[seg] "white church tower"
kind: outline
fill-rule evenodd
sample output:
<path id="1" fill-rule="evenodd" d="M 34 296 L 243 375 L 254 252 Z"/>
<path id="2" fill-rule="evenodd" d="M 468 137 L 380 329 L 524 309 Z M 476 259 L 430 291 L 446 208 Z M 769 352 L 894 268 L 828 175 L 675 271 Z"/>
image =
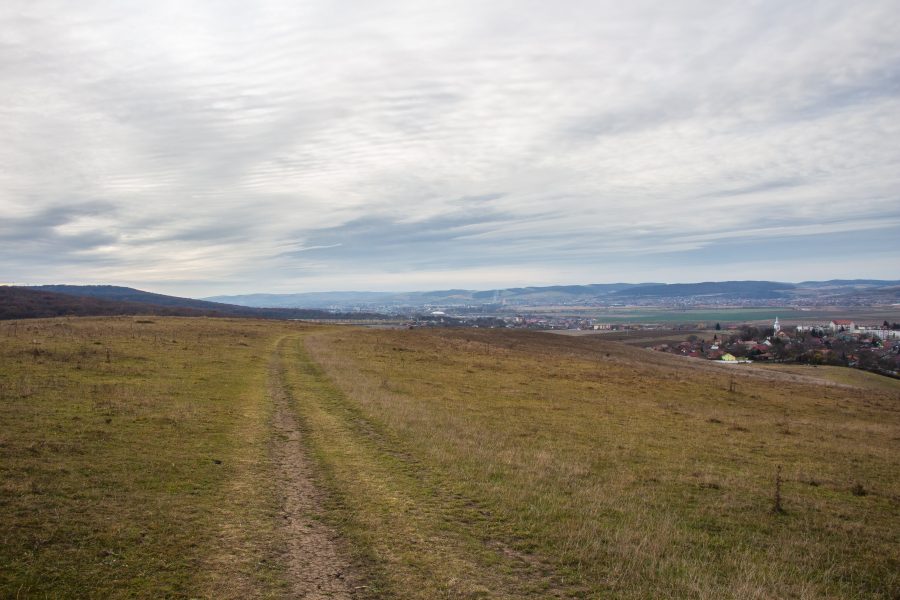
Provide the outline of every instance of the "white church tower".
<path id="1" fill-rule="evenodd" d="M 778 317 L 776 316 L 774 323 L 774 333 L 777 333 L 781 330 L 780 325 Z"/>

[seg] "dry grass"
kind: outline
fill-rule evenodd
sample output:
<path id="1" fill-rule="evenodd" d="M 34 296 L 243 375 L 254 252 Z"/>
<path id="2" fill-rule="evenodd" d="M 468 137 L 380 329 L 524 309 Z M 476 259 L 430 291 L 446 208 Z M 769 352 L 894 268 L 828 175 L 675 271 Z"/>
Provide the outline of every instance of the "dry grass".
<path id="1" fill-rule="evenodd" d="M 824 384 L 850 386 L 900 395 L 900 380 L 857 369 L 824 365 L 769 364 L 758 363 L 752 366 L 756 369 L 760 369 L 778 373 L 787 373 L 805 378 L 813 378 Z"/>
<path id="2" fill-rule="evenodd" d="M 544 598 L 568 596 L 564 576 L 554 572 L 550 565 L 517 551 L 507 543 L 506 534 L 478 500 L 456 492 L 416 457 L 403 451 L 403 444 L 393 432 L 376 427 L 326 378 L 300 345 L 286 355 L 287 376 L 310 450 L 321 466 L 321 483 L 331 494 L 331 520 L 349 538 L 356 562 L 369 572 L 370 585 L 366 594 L 379 598 Z"/>
<path id="3" fill-rule="evenodd" d="M 268 363 L 282 337 L 284 374 L 323 496 L 326 520 L 346 537 L 342 543 L 365 578 L 354 594 L 375 598 L 896 598 L 900 593 L 900 394 L 894 382 L 829 371 L 799 373 L 716 365 L 638 349 L 597 336 L 573 338 L 526 332 L 480 331 L 394 331 L 306 327 L 290 323 L 154 317 L 52 320 L 0 324 L 0 597 L 278 597 L 287 595 L 283 532 L 278 526 L 282 483 L 272 462 L 272 403 L 266 392 Z M 784 515 L 772 512 L 776 466 L 782 465 Z M 727 391 L 733 373 L 737 392 Z"/>
<path id="4" fill-rule="evenodd" d="M 574 339 L 537 334 L 464 330 L 337 333 L 308 339 L 309 350 L 341 392 L 344 415 L 335 409 L 331 418 L 348 426 L 366 422 L 384 446 L 410 461 L 413 477 L 425 477 L 442 498 L 473 498 L 486 516 L 483 535 L 564 576 L 553 584 L 560 594 L 638 598 L 688 597 L 709 598 L 894 598 L 900 591 L 897 539 L 900 535 L 900 400 L 896 393 L 854 387 L 830 388 L 750 370 L 736 371 L 737 393 L 728 393 L 728 371 L 587 337 Z M 375 495 L 369 488 L 394 477 L 360 465 L 351 468 L 348 457 L 323 445 L 319 456 L 334 471 L 348 470 L 333 483 L 351 498 L 356 485 L 366 485 L 366 503 L 355 504 L 345 517 L 368 532 L 370 546 L 400 544 L 411 535 L 392 521 L 367 520 L 380 511 L 406 515 L 405 484 L 394 478 L 395 488 Z M 437 564 L 413 568 L 410 581 L 452 577 L 462 568 L 442 558 Z M 771 513 L 777 464 L 783 466 L 785 516 Z M 479 535 L 451 520 L 447 529 Z M 858 484 L 866 495 L 853 494 Z"/>

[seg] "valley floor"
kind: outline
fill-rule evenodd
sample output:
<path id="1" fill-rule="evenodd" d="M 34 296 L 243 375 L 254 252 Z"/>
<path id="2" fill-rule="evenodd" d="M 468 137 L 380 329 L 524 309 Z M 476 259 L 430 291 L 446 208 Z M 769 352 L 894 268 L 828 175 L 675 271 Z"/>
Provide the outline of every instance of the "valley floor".
<path id="1" fill-rule="evenodd" d="M 900 592 L 900 381 L 760 369 L 728 370 L 627 346 L 598 336 L 571 338 L 523 331 L 441 330 L 370 330 L 254 320 L 128 317 L 20 321 L 0 324 L 0 597 L 422 598 L 896 598 Z"/>

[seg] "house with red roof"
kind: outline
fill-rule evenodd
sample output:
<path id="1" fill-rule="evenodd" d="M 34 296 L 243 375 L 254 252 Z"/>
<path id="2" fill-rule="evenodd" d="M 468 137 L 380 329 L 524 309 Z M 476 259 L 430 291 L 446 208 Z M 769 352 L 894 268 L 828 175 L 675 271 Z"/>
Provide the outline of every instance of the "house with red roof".
<path id="1" fill-rule="evenodd" d="M 833 319 L 829 324 L 830 329 L 834 332 L 841 331 L 856 331 L 856 325 L 854 321 L 845 319 Z"/>

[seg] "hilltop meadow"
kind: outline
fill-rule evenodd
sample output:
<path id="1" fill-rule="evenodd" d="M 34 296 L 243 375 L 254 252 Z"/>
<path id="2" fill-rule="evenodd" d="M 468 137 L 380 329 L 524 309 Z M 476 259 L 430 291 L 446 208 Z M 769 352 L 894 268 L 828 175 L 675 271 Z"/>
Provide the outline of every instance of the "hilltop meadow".
<path id="1" fill-rule="evenodd" d="M 0 322 L 0 597 L 27 598 L 258 598 L 303 597 L 428 599 L 435 598 L 900 598 L 900 381 L 842 369 L 786 369 L 720 365 L 647 351 L 599 336 L 569 337 L 536 332 L 468 329 L 386 330 L 249 319 L 126 316 Z"/>

